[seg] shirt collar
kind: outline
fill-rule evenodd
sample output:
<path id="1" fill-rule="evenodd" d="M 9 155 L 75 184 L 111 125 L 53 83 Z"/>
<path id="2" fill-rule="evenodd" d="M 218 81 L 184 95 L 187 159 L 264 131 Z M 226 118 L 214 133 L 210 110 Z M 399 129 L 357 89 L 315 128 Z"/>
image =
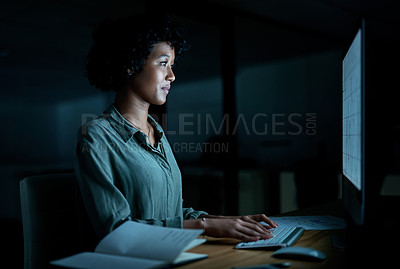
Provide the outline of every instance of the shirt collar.
<path id="1" fill-rule="evenodd" d="M 138 129 L 131 125 L 118 111 L 112 103 L 103 113 L 102 117 L 106 118 L 122 138 L 126 142 L 131 139 L 134 135 L 138 137 L 141 142 L 145 142 L 146 140 L 145 135 Z M 154 129 L 157 133 L 156 136 L 158 136 L 160 141 L 163 136 L 163 130 L 159 124 L 154 120 L 155 119 L 148 114 L 148 120 L 151 125 L 156 128 Z"/>

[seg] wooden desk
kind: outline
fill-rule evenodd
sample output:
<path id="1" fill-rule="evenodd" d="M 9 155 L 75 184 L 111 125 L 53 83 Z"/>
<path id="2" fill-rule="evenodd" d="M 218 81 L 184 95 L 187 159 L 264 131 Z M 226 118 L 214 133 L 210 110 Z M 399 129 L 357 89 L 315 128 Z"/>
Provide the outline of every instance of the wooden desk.
<path id="1" fill-rule="evenodd" d="M 250 265 L 256 265 L 261 264 L 283 262 L 288 261 L 293 265 L 288 268 L 344 268 L 345 264 L 344 253 L 340 250 L 332 247 L 330 237 L 333 231 L 305 231 L 302 237 L 298 240 L 294 246 L 301 246 L 314 248 L 323 252 L 327 255 L 327 259 L 322 262 L 315 262 L 280 259 L 271 257 L 274 251 L 266 250 L 242 250 L 234 249 L 234 246 L 241 241 L 230 239 L 223 239 L 207 238 L 207 242 L 189 251 L 191 252 L 208 254 L 209 258 L 178 267 L 181 269 L 191 269 L 196 268 L 203 269 L 205 268 L 210 269 L 214 268 L 222 269 Z"/>

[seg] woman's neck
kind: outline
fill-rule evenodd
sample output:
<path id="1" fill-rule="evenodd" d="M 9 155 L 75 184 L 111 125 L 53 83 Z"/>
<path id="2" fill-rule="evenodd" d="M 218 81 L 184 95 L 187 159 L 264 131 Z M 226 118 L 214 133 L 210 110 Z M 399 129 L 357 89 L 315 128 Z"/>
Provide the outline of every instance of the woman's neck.
<path id="1" fill-rule="evenodd" d="M 114 105 L 123 117 L 138 127 L 142 129 L 147 129 L 147 121 L 148 117 L 149 103 L 139 99 L 138 97 L 131 92 L 127 91 L 121 91 L 117 93 L 114 101 Z"/>

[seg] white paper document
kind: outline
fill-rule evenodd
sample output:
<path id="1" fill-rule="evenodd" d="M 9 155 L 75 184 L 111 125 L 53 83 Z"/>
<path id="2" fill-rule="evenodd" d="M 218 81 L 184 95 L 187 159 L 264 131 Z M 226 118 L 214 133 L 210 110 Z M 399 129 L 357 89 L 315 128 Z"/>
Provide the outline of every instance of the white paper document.
<path id="1" fill-rule="evenodd" d="M 93 252 L 84 252 L 72 256 L 55 261 L 50 262 L 55 265 L 62 266 L 70 268 L 88 268 L 107 269 L 114 268 L 119 269 L 152 268 L 162 268 L 166 264 L 165 261 L 144 259 L 132 257 L 128 257 L 115 255 L 105 254 Z"/>
<path id="2" fill-rule="evenodd" d="M 156 258 L 160 260 L 173 261 L 182 251 L 190 243 L 199 235 L 202 233 L 202 230 L 169 228 L 143 224 L 132 221 L 128 221 L 120 227 L 105 237 L 96 247 L 95 252 L 105 253 L 117 255 L 128 256 L 153 259 Z"/>
<path id="3" fill-rule="evenodd" d="M 344 219 L 333 216 L 327 215 L 316 215 L 312 216 L 296 216 L 274 217 L 269 217 L 274 221 L 279 224 L 279 227 L 302 227 L 306 230 L 324 230 L 343 229 L 346 227 L 346 223 Z"/>
<path id="4" fill-rule="evenodd" d="M 205 239 L 196 239 L 204 230 L 198 230 L 170 228 L 148 225 L 131 221 L 127 221 L 100 241 L 94 252 L 86 252 L 77 254 L 66 258 L 51 262 L 56 265 L 74 268 L 103 269 L 116 268 L 114 269 L 137 268 L 161 268 L 171 264 L 180 264 L 208 257 L 204 254 L 188 253 L 182 252 L 198 245 L 204 243 Z"/>

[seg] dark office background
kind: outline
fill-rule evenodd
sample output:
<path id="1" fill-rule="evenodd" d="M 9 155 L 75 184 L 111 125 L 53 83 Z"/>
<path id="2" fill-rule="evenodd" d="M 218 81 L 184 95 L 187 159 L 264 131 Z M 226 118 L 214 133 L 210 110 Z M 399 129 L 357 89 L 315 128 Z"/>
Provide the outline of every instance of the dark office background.
<path id="1" fill-rule="evenodd" d="M 157 1 L 129 0 L 97 1 L 93 0 L 27 1 L 3 1 L 0 5 L 0 120 L 2 128 L 0 134 L 1 151 L 0 156 L 0 215 L 3 245 L 22 262 L 22 231 L 19 198 L 19 181 L 27 175 L 73 171 L 73 152 L 76 131 L 83 122 L 101 113 L 113 100 L 113 94 L 102 92 L 90 86 L 84 76 L 85 57 L 92 43 L 91 32 L 98 23 L 105 18 L 131 15 L 138 12 L 171 12 L 188 28 L 192 48 L 175 68 L 176 80 L 173 84 L 166 105 L 153 110 L 165 128 L 182 170 L 185 204 L 217 214 L 248 214 L 259 213 L 276 214 L 337 199 L 340 195 L 341 135 L 341 62 L 344 50 L 351 40 L 360 15 L 367 18 L 372 35 L 383 44 L 398 44 L 398 10 L 394 6 L 395 1 L 327 0 L 259 0 Z"/>

